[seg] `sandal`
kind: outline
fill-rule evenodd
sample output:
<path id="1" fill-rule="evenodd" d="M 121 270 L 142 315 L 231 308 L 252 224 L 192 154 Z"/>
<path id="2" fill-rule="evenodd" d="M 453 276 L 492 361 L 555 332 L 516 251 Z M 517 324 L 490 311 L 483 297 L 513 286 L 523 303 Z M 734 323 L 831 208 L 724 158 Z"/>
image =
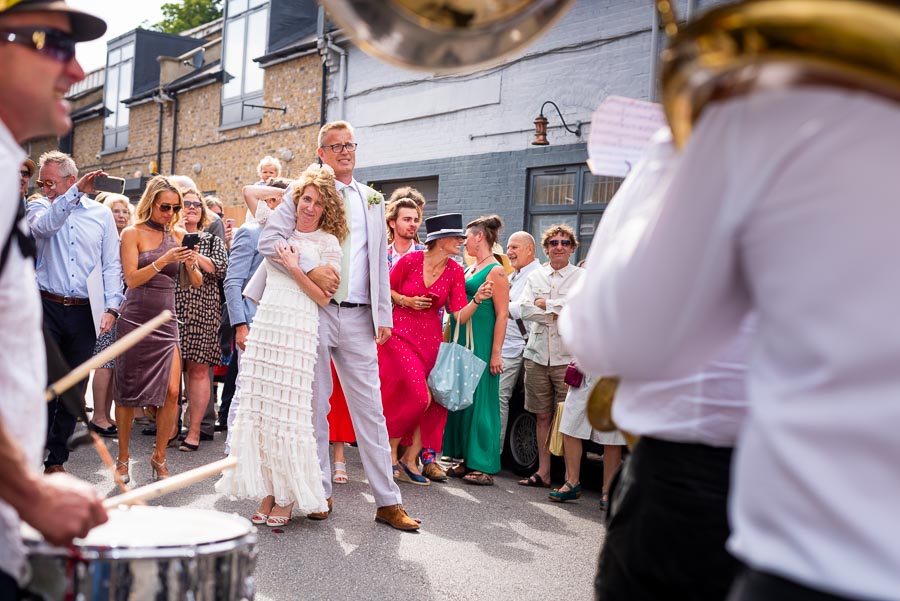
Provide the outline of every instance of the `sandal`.
<path id="1" fill-rule="evenodd" d="M 348 475 L 346 470 L 346 466 L 345 462 L 334 462 L 334 469 L 333 482 L 343 484 L 349 481 Z"/>
<path id="2" fill-rule="evenodd" d="M 527 487 L 535 487 L 550 488 L 550 482 L 545 482 L 539 474 L 533 473 L 529 478 L 517 481 L 519 485 Z"/>
<path id="3" fill-rule="evenodd" d="M 463 463 L 459 463 L 446 470 L 446 475 L 450 477 L 457 478 L 461 478 L 466 475 L 467 471 Z"/>
<path id="4" fill-rule="evenodd" d="M 493 477 L 489 474 L 477 471 L 471 471 L 462 478 L 463 482 L 470 484 L 484 486 L 490 486 L 494 484 Z"/>
<path id="5" fill-rule="evenodd" d="M 187 443 L 186 441 L 182 441 L 178 449 L 179 451 L 184 452 L 194 452 L 198 450 L 200 445 L 196 444 Z"/>
<path id="6" fill-rule="evenodd" d="M 398 460 L 398 465 L 405 473 L 408 479 L 400 480 L 403 481 L 422 486 L 426 486 L 430 485 L 430 481 L 422 475 L 414 472 L 403 462 Z"/>
<path id="7" fill-rule="evenodd" d="M 290 520 L 290 516 L 269 516 L 265 521 L 265 525 L 271 527 L 283 527 L 287 525 Z"/>
<path id="8" fill-rule="evenodd" d="M 566 481 L 563 486 L 549 494 L 549 500 L 556 502 L 563 502 L 577 499 L 581 497 L 582 491 L 580 483 L 574 485 L 567 481 Z"/>
<path id="9" fill-rule="evenodd" d="M 601 511 L 607 511 L 609 507 L 609 491 L 603 491 L 602 494 L 599 506 Z"/>
<path id="10" fill-rule="evenodd" d="M 258 511 L 252 515 L 250 519 L 251 523 L 255 525 L 259 525 L 266 524 L 269 517 L 269 515 Z"/>

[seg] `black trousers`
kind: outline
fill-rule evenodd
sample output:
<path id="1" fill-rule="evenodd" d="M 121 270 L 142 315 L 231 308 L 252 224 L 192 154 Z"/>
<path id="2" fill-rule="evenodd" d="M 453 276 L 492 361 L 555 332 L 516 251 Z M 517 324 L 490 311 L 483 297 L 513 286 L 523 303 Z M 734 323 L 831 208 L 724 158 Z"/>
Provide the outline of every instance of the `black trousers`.
<path id="1" fill-rule="evenodd" d="M 855 601 L 851 598 L 835 595 L 811 589 L 804 586 L 774 575 L 747 568 L 738 575 L 727 601 Z"/>
<path id="2" fill-rule="evenodd" d="M 238 373 L 238 353 L 236 349 L 231 358 L 223 385 L 223 389 L 220 407 L 218 411 L 218 420 L 220 424 L 226 424 L 231 402 L 236 390 L 236 380 Z"/>
<path id="3" fill-rule="evenodd" d="M 81 364 L 92 356 L 96 341 L 96 335 L 90 305 L 67 306 L 42 298 L 44 325 L 59 347 L 70 368 Z M 62 465 L 67 461 L 69 454 L 67 443 L 75 428 L 76 416 L 71 414 L 55 399 L 48 404 L 48 425 L 46 447 L 48 454 L 45 465 Z M 86 378 L 80 386 L 87 386 Z"/>
<path id="4" fill-rule="evenodd" d="M 18 601 L 21 597 L 22 593 L 17 583 L 16 579 L 6 572 L 0 571 L 0 601 Z"/>
<path id="5" fill-rule="evenodd" d="M 729 532 L 726 509 L 732 450 L 697 444 L 674 443 L 645 437 L 641 439 L 611 485 L 606 539 L 600 556 L 595 584 L 596 600 L 601 601 L 724 601 L 740 564 L 724 549 Z"/>

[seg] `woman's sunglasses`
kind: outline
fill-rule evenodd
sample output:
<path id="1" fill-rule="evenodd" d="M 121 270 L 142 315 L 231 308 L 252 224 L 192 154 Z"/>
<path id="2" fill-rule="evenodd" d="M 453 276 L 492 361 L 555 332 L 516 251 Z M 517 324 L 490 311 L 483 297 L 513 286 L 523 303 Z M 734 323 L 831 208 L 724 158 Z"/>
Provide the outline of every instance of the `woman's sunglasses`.
<path id="1" fill-rule="evenodd" d="M 0 30 L 0 40 L 21 45 L 32 49 L 43 55 L 61 63 L 67 63 L 75 57 L 75 41 L 69 33 L 53 28 L 17 28 Z"/>
<path id="2" fill-rule="evenodd" d="M 159 210 L 165 213 L 172 211 L 178 213 L 182 210 L 182 205 L 162 204 L 157 205 Z"/>

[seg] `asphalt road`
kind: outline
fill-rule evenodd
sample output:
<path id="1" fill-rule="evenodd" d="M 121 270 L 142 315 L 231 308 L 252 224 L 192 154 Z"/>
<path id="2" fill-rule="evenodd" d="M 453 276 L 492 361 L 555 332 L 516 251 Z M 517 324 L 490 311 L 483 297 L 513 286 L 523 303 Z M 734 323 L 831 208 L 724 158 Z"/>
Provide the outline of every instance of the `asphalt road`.
<path id="1" fill-rule="evenodd" d="M 564 599 L 575 601 L 592 599 L 592 581 L 603 535 L 598 491 L 589 489 L 580 500 L 562 504 L 549 502 L 546 489 L 518 487 L 515 475 L 505 471 L 497 476 L 493 487 L 471 486 L 456 480 L 424 487 L 400 483 L 404 505 L 412 516 L 422 521 L 420 533 L 403 533 L 374 522 L 375 507 L 356 448 L 346 448 L 350 483 L 334 485 L 334 511 L 329 519 L 320 523 L 296 517 L 278 534 L 264 526 L 259 529 L 259 555 L 255 573 L 258 601 L 366 599 L 403 601 L 424 600 L 529 600 Z M 250 517 L 258 505 L 254 500 L 232 501 L 214 492 L 214 480 L 207 480 L 157 500 L 156 505 L 210 509 Z M 95 451 L 87 447 L 74 452 L 66 467 L 70 472 L 95 484 L 102 495 L 114 495 L 114 485 Z M 224 434 L 217 433 L 215 442 L 204 442 L 197 453 L 183 453 L 171 448 L 167 460 L 172 475 L 223 458 Z M 132 477 L 137 486 L 149 483 L 152 438 L 136 433 L 132 443 Z M 110 451 L 115 458 L 117 441 L 106 441 Z"/>

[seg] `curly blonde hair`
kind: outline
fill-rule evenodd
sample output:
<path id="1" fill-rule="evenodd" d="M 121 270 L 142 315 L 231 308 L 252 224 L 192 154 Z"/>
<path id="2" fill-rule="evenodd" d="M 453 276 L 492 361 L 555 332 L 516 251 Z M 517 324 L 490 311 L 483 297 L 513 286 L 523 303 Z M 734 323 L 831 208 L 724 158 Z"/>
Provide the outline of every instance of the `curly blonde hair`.
<path id="1" fill-rule="evenodd" d="M 325 232 L 333 235 L 342 243 L 350 233 L 344 209 L 344 202 L 335 187 L 334 171 L 326 165 L 313 164 L 304 171 L 294 183 L 294 191 L 293 198 L 295 206 L 299 206 L 299 200 L 306 188 L 312 186 L 322 198 L 323 213 L 318 227 Z"/>
<path id="2" fill-rule="evenodd" d="M 152 178 L 148 183 L 138 203 L 135 213 L 135 217 L 134 221 L 135 225 L 147 222 L 151 217 L 153 203 L 160 194 L 167 191 L 174 192 L 178 197 L 179 203 L 183 208 L 183 197 L 181 192 L 178 187 L 174 186 L 166 177 L 159 175 Z"/>

